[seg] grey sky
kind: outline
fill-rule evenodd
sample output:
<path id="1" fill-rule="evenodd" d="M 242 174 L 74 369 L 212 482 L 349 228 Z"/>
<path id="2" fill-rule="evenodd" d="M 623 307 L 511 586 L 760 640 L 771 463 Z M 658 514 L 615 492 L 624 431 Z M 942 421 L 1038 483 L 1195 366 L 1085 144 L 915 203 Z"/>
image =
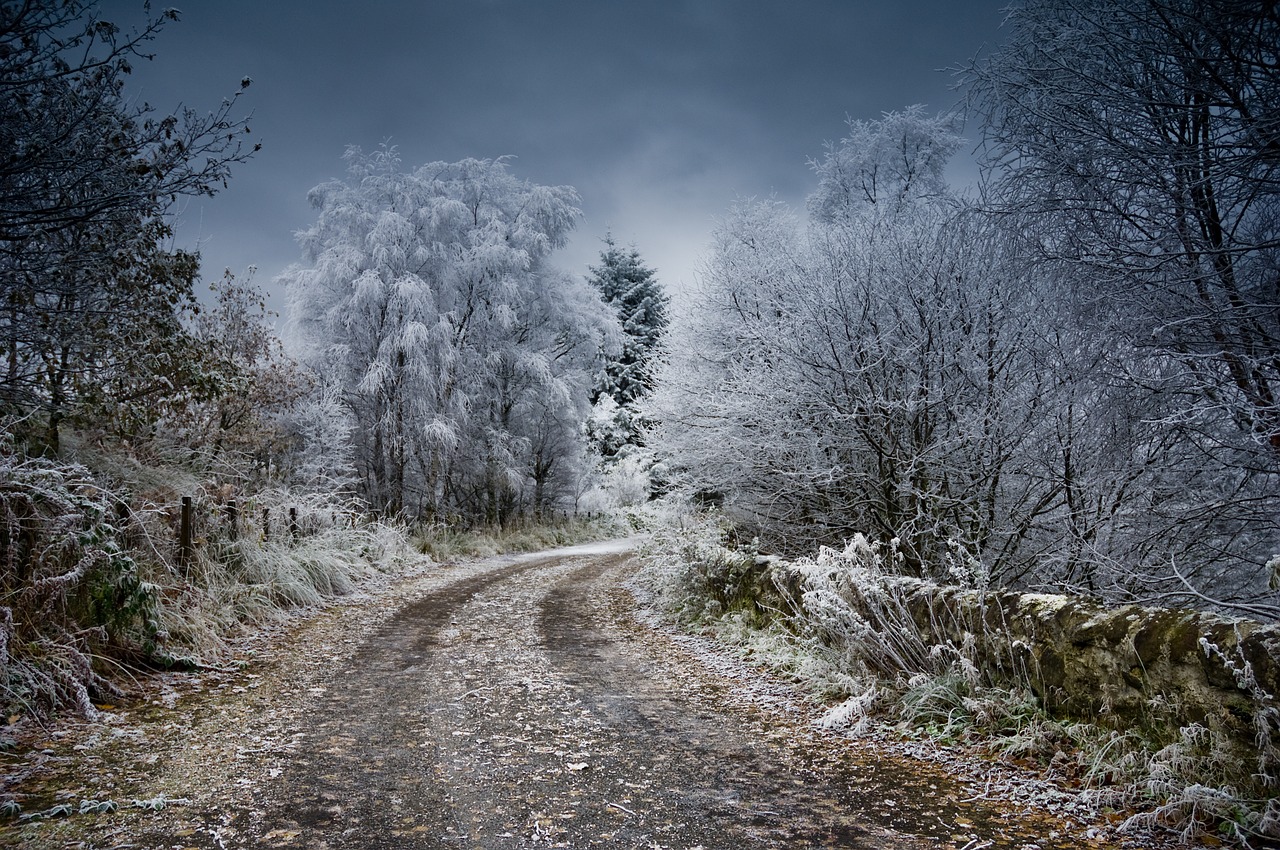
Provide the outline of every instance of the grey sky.
<path id="1" fill-rule="evenodd" d="M 917 102 L 941 112 L 959 99 L 945 70 L 999 41 L 1004 0 L 792 0 L 785 2 L 714 0 L 452 0 L 329 2 L 325 0 L 186 0 L 180 18 L 153 44 L 157 59 L 138 68 L 131 91 L 164 111 L 183 103 L 206 111 L 237 90 L 244 75 L 255 81 L 242 99 L 263 148 L 216 198 L 187 201 L 180 218 L 179 244 L 201 248 L 206 279 L 256 264 L 259 283 L 270 290 L 274 276 L 300 256 L 291 235 L 314 220 L 305 195 L 315 185 L 343 174 L 342 152 L 352 143 L 370 150 L 386 140 L 397 146 L 406 167 L 437 160 L 513 155 L 512 174 L 542 184 L 571 184 L 582 194 L 584 217 L 570 246 L 555 257 L 558 266 L 580 274 L 595 260 L 607 227 L 624 243 L 633 243 L 671 288 L 692 279 L 715 219 L 738 197 L 771 196 L 799 204 L 814 185 L 806 160 L 821 154 L 824 141 L 841 137 L 846 116 L 866 120 Z M 103 15 L 128 28 L 142 19 L 140 0 L 105 0 Z"/>

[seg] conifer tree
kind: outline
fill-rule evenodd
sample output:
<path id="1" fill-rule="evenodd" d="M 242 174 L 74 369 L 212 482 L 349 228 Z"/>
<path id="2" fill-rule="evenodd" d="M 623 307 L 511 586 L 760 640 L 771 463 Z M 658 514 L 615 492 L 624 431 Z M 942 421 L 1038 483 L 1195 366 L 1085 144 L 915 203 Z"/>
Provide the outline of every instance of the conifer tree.
<path id="1" fill-rule="evenodd" d="M 623 343 L 619 356 L 606 364 L 605 376 L 597 396 L 610 395 L 620 408 L 626 408 L 648 393 L 651 385 L 653 354 L 668 323 L 668 297 L 656 279 L 656 271 L 644 264 L 636 247 L 621 249 L 609 233 L 605 238 L 600 265 L 590 267 L 590 284 L 599 291 L 603 300 L 615 311 L 623 331 Z"/>
<path id="2" fill-rule="evenodd" d="M 599 266 L 591 266 L 589 282 L 617 317 L 622 333 L 621 345 L 616 356 L 607 360 L 595 393 L 594 408 L 586 430 L 608 468 L 614 466 L 641 445 L 640 424 L 636 408 L 638 401 L 648 395 L 652 385 L 653 360 L 657 346 L 668 323 L 668 298 L 657 281 L 655 269 L 645 266 L 636 247 L 621 249 L 608 233 Z"/>

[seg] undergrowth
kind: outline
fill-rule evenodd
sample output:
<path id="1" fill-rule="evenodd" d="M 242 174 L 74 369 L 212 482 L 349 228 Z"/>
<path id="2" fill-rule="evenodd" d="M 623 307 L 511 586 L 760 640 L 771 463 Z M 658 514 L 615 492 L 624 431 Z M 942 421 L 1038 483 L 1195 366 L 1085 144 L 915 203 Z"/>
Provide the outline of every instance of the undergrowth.
<path id="1" fill-rule="evenodd" d="M 732 545 L 729 524 L 713 514 L 678 513 L 654 530 L 646 551 L 647 565 L 642 577 L 657 604 L 673 621 L 731 644 L 756 661 L 798 682 L 827 707 L 820 724 L 855 735 L 917 739 L 979 748 L 1076 790 L 1081 800 L 1097 809 L 1140 811 L 1125 824 L 1130 828 L 1168 828 L 1187 840 L 1210 834 L 1243 844 L 1280 837 L 1280 806 L 1275 792 L 1280 761 L 1280 716 L 1274 696 L 1262 690 L 1244 658 L 1224 658 L 1242 690 L 1254 692 L 1257 759 L 1246 765 L 1220 734 L 1194 722 L 1176 721 L 1176 707 L 1152 705 L 1151 716 L 1166 718 L 1166 729 L 1110 729 L 1077 719 L 1051 716 L 1037 697 L 1016 646 L 987 642 L 982 655 L 973 636 L 984 631 L 981 624 L 937 620 L 955 613 L 933 612 L 924 627 L 911 614 L 893 546 L 873 545 L 859 535 L 841 552 L 825 549 L 816 557 L 783 564 L 757 554 L 754 545 Z M 1205 654 L 1224 651 L 1207 645 Z"/>
<path id="2" fill-rule="evenodd" d="M 468 528 L 458 524 L 433 523 L 420 525 L 412 531 L 412 545 L 420 552 L 438 561 L 475 557 L 490 557 L 498 554 L 527 552 L 556 547 L 569 546 L 616 537 L 629 531 L 620 522 L 608 516 L 589 518 L 577 516 L 553 520 L 520 522 L 497 527 Z"/>
<path id="3" fill-rule="evenodd" d="M 146 640 L 156 633 L 157 594 L 120 542 L 109 494 L 97 486 L 87 469 L 77 465 L 59 465 L 42 458 L 25 458 L 7 444 L 0 447 L 0 697 L 8 708 L 38 713 L 63 704 L 91 713 L 93 697 L 114 694 L 114 686 L 101 673 L 99 659 L 110 646 L 132 638 Z"/>
<path id="4" fill-rule="evenodd" d="M 9 441 L 0 444 L 0 707 L 6 713 L 44 718 L 62 709 L 93 717 L 96 704 L 120 697 L 118 682 L 142 668 L 190 667 L 215 661 L 225 652 L 227 638 L 242 628 L 287 616 L 285 612 L 349 592 L 369 573 L 388 570 L 409 553 L 406 533 L 398 527 L 363 520 L 353 508 L 330 497 L 269 488 L 250 493 L 247 486 L 198 456 L 72 440 L 68 456 L 57 460 L 26 456 Z M 178 543 L 181 497 L 192 498 L 192 541 L 185 550 Z"/>
<path id="5" fill-rule="evenodd" d="M 519 523 L 500 528 L 461 529 L 437 524 L 410 531 L 399 525 L 370 520 L 358 507 L 337 497 L 286 488 L 243 475 L 249 464 L 153 440 L 137 447 L 69 432 L 64 439 L 65 456 L 57 460 L 27 456 L 10 440 L 0 443 L 0 711 L 43 719 L 62 709 L 93 717 L 97 705 L 121 697 L 117 683 L 144 668 L 198 667 L 224 658 L 231 637 L 349 593 L 374 576 L 392 572 L 418 552 L 440 561 L 570 545 L 617 535 L 625 530 L 610 519 L 563 518 L 549 523 Z M 190 500 L 190 543 L 184 547 L 179 534 L 184 496 Z"/>

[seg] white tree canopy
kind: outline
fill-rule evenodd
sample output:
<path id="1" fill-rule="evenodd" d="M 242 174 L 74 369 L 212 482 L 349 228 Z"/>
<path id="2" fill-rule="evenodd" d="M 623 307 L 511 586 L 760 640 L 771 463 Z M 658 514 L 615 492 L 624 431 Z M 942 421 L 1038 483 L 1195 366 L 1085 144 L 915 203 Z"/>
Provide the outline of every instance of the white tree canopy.
<path id="1" fill-rule="evenodd" d="M 356 474 L 361 494 L 380 512 L 432 516 L 455 512 L 501 520 L 516 510 L 551 506 L 558 497 L 551 475 L 573 464 L 597 356 L 617 324 L 586 285 L 547 266 L 548 254 L 562 245 L 579 215 L 576 192 L 570 187 L 543 187 L 516 179 L 503 159 L 432 163 L 404 172 L 393 148 L 367 154 L 353 147 L 347 152 L 348 179 L 319 185 L 310 195 L 319 220 L 299 235 L 305 261 L 285 272 L 292 328 L 306 359 L 337 392 L 352 423 Z"/>
<path id="2" fill-rule="evenodd" d="M 719 227 L 697 292 L 672 324 L 655 394 L 644 408 L 655 424 L 648 442 L 666 453 L 674 482 L 696 497 L 721 503 L 768 546 L 796 553 L 864 534 L 895 546 L 905 568 L 946 580 L 1067 589 L 1117 601 L 1254 600 L 1268 589 L 1264 565 L 1275 552 L 1275 486 L 1268 473 L 1237 463 L 1239 456 L 1210 451 L 1197 431 L 1169 427 L 1184 399 L 1165 389 L 1180 367 L 1173 358 L 1151 358 L 1145 340 L 1106 315 L 1086 266 L 1047 260 L 1033 246 L 1042 235 L 1033 217 L 994 215 L 953 195 L 940 181 L 946 154 L 957 144 L 951 124 L 911 111 L 859 126 L 816 167 L 820 178 L 805 221 L 779 202 L 748 201 L 735 206 Z"/>

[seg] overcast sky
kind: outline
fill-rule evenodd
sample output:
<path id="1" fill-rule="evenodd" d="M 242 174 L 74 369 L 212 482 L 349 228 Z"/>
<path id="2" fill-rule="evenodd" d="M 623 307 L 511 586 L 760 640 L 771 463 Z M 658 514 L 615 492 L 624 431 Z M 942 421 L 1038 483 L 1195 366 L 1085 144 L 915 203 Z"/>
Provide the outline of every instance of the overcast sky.
<path id="1" fill-rule="evenodd" d="M 815 184 L 806 162 L 821 155 L 824 141 L 842 137 L 846 118 L 871 119 L 918 102 L 940 112 L 958 103 L 950 68 L 1000 41 L 1003 0 L 684 0 L 362 0 L 183 0 L 181 19 L 152 44 L 157 58 L 134 73 L 132 94 L 168 112 L 181 102 L 206 112 L 253 78 L 242 100 L 262 149 L 216 197 L 183 204 L 178 242 L 202 250 L 205 279 L 256 265 L 258 282 L 271 292 L 275 275 L 300 257 L 292 234 L 315 219 L 305 197 L 313 186 L 344 174 L 342 155 L 347 146 L 396 145 L 406 168 L 437 160 L 513 156 L 512 174 L 536 183 L 575 186 L 585 214 L 571 243 L 553 262 L 579 274 L 598 259 L 601 238 L 610 228 L 621 243 L 633 243 L 670 288 L 693 279 L 716 219 L 738 198 L 774 196 L 798 205 Z M 103 15 L 127 29 L 142 20 L 141 0 L 104 0 Z"/>

